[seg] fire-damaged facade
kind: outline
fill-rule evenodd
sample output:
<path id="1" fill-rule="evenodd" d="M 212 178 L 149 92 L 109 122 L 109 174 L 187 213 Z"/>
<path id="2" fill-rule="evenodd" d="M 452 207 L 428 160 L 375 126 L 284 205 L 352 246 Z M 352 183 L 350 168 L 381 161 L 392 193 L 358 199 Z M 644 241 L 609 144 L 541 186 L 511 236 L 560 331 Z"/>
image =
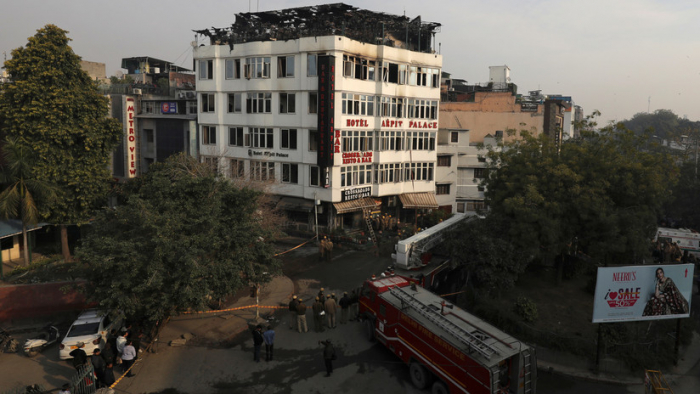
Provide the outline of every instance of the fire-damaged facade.
<path id="1" fill-rule="evenodd" d="M 440 24 L 364 10 L 343 3 L 274 11 L 238 14 L 231 27 L 195 31 L 209 39 L 195 48 L 194 57 L 196 63 L 200 154 L 203 161 L 212 162 L 225 176 L 269 183 L 271 192 L 280 196 L 278 205 L 295 221 L 311 229 L 317 213 L 320 228 L 359 227 L 364 225 L 363 215 L 386 213 L 409 220 L 420 210 L 437 208 L 435 197 L 435 170 L 442 57 L 434 51 L 435 32 L 439 32 Z"/>

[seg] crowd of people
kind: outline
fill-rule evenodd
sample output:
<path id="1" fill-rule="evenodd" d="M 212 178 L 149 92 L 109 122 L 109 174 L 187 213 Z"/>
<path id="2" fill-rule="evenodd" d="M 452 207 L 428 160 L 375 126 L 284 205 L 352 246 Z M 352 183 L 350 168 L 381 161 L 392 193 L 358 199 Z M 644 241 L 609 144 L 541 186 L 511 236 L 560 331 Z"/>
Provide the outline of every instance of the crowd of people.
<path id="1" fill-rule="evenodd" d="M 669 239 L 660 238 L 652 243 L 652 252 L 654 259 L 657 263 L 688 263 L 697 265 L 700 261 L 694 255 L 689 253 L 688 250 L 682 250 L 678 244 Z"/>

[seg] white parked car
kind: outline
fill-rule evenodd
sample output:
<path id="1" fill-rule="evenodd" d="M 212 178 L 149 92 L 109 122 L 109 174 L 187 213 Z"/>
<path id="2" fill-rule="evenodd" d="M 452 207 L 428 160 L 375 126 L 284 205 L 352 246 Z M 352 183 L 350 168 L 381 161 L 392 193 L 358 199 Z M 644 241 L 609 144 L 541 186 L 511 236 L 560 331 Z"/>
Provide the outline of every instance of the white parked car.
<path id="1" fill-rule="evenodd" d="M 118 329 L 121 323 L 120 319 L 113 321 L 109 315 L 101 315 L 99 311 L 95 309 L 90 309 L 82 312 L 77 319 L 71 326 L 59 347 L 59 356 L 61 360 L 71 359 L 70 352 L 77 348 L 77 344 L 82 341 L 85 345 L 84 350 L 88 356 L 93 355 L 95 349 L 103 349 L 105 345 L 107 338 L 112 329 Z"/>

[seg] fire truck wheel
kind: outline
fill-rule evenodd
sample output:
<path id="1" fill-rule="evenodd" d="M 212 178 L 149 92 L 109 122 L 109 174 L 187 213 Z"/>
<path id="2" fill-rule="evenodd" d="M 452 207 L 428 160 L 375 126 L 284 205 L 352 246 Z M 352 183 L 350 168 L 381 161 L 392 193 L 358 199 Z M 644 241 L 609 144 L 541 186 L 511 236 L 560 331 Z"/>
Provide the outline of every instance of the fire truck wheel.
<path id="1" fill-rule="evenodd" d="M 372 342 L 375 340 L 375 333 L 374 329 L 373 322 L 368 319 L 365 319 L 363 323 L 365 332 L 365 334 L 368 340 Z"/>
<path id="2" fill-rule="evenodd" d="M 449 394 L 449 390 L 445 383 L 441 381 L 438 380 L 433 383 L 432 388 L 431 390 L 432 394 Z"/>
<path id="3" fill-rule="evenodd" d="M 424 389 L 428 387 L 430 383 L 431 377 L 430 373 L 418 362 L 413 361 L 410 365 L 410 375 L 412 382 L 416 388 L 420 389 Z"/>

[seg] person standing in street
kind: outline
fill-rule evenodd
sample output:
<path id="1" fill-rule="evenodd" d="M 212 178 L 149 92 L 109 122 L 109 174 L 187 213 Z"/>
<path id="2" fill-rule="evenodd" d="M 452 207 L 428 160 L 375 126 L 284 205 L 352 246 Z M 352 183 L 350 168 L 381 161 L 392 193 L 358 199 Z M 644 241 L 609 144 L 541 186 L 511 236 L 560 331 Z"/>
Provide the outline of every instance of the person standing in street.
<path id="1" fill-rule="evenodd" d="M 346 324 L 348 320 L 348 315 L 350 303 L 350 300 L 346 291 L 342 297 L 339 302 L 339 306 L 341 307 L 341 321 L 340 319 L 341 324 Z"/>
<path id="2" fill-rule="evenodd" d="M 297 314 L 296 313 L 297 306 L 298 304 L 296 295 L 294 295 L 289 303 L 289 311 L 290 315 L 289 328 L 293 330 L 294 328 Z"/>
<path id="3" fill-rule="evenodd" d="M 91 356 L 91 361 L 97 381 L 97 388 L 103 387 L 104 383 L 104 371 L 106 367 L 106 363 L 104 359 L 101 354 L 101 351 L 98 347 L 94 352 L 93 356 Z"/>
<path id="4" fill-rule="evenodd" d="M 299 333 L 305 332 L 304 333 L 308 332 L 308 328 L 306 318 L 306 310 L 307 308 L 302 299 L 298 298 L 299 303 L 297 307 L 297 324 Z"/>
<path id="5" fill-rule="evenodd" d="M 265 344 L 266 356 L 266 361 L 273 361 L 273 351 L 275 335 L 275 331 L 272 328 L 272 326 L 268 325 L 266 330 L 263 334 Z"/>
<path id="6" fill-rule="evenodd" d="M 120 335 L 116 338 L 115 345 L 116 343 L 117 359 L 117 364 L 120 364 L 122 359 L 122 355 L 123 349 L 125 346 L 127 342 L 128 332 L 126 328 L 127 327 L 122 327 L 120 331 L 121 331 Z"/>
<path id="7" fill-rule="evenodd" d="M 113 369 L 113 363 L 109 362 L 106 366 L 104 371 L 103 380 L 105 387 L 110 387 L 116 382 Z"/>
<path id="8" fill-rule="evenodd" d="M 264 338 L 262 334 L 262 325 L 257 325 L 252 333 L 253 337 L 254 345 L 254 362 L 260 362 L 260 357 L 261 347 L 264 342 Z"/>
<path id="9" fill-rule="evenodd" d="M 312 307 L 313 311 L 314 322 L 315 332 L 324 332 L 323 325 L 323 314 L 322 316 L 323 309 L 323 305 L 317 296 L 314 303 Z"/>
<path id="10" fill-rule="evenodd" d="M 126 377 L 132 377 L 136 375 L 131 372 L 131 369 L 135 361 L 137 354 L 135 348 L 131 339 L 127 339 L 127 342 L 123 349 L 122 354 L 122 363 L 123 361 L 122 367 L 124 372 L 127 372 Z"/>
<path id="11" fill-rule="evenodd" d="M 88 360 L 87 355 L 83 348 L 85 346 L 84 342 L 78 342 L 76 346 L 78 347 L 72 351 L 68 354 L 73 358 L 73 365 L 76 370 L 78 370 L 86 364 Z"/>
<path id="12" fill-rule="evenodd" d="M 337 306 L 335 301 L 329 294 L 324 304 L 324 309 L 328 317 L 328 328 L 336 328 L 336 308 Z"/>
<path id="13" fill-rule="evenodd" d="M 323 354 L 324 362 L 326 369 L 327 375 L 326 373 L 325 377 L 330 377 L 333 371 L 333 367 L 332 362 L 337 358 L 335 350 L 329 338 L 325 341 L 319 341 L 319 345 L 320 344 L 324 345 Z"/>

